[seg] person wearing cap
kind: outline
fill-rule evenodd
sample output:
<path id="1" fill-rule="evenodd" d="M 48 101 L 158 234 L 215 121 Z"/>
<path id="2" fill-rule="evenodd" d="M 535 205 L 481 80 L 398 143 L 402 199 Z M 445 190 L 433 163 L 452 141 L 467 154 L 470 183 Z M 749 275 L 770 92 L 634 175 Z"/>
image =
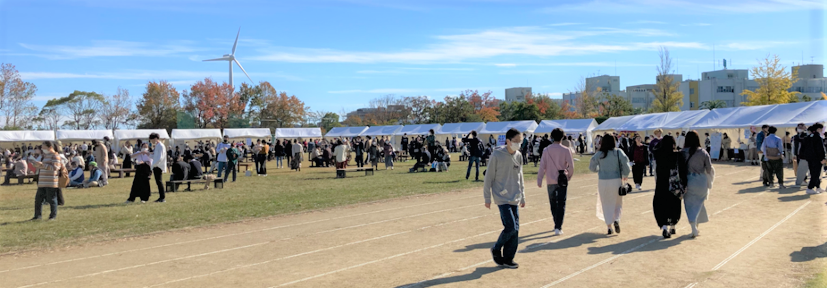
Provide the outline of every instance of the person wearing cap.
<path id="1" fill-rule="evenodd" d="M 84 172 L 82 167 L 77 161 L 73 161 L 71 164 L 71 170 L 69 173 L 70 182 L 69 185 L 71 187 L 78 187 L 82 185 L 85 179 L 84 178 Z"/>
<path id="2" fill-rule="evenodd" d="M 98 163 L 94 161 L 89 163 L 90 169 L 90 175 L 88 179 L 87 179 L 83 182 L 83 186 L 84 188 L 88 188 L 94 186 L 102 187 L 102 185 L 100 181 L 103 176 L 103 171 L 97 167 Z"/>

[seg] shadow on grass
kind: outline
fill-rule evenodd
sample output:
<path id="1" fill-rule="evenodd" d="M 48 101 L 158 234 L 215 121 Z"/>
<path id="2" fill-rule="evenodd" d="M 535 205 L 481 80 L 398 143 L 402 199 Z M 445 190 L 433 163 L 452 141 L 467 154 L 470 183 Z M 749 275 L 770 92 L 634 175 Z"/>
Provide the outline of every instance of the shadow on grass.
<path id="1" fill-rule="evenodd" d="M 462 181 L 460 180 L 455 180 L 453 181 L 433 181 L 423 182 L 423 184 L 441 184 L 454 183 L 458 183 Z"/>
<path id="2" fill-rule="evenodd" d="M 24 223 L 31 222 L 31 220 L 24 220 L 20 221 L 13 221 L 0 223 L 0 226 L 5 226 L 11 224 L 20 224 Z"/>
<path id="3" fill-rule="evenodd" d="M 83 210 L 92 209 L 115 207 L 125 206 L 127 204 L 119 203 L 111 203 L 107 204 L 99 204 L 89 205 L 67 206 L 61 206 L 59 209 Z"/>
<path id="4" fill-rule="evenodd" d="M 814 260 L 818 258 L 827 258 L 827 242 L 818 246 L 810 247 L 804 247 L 799 251 L 792 252 L 790 255 L 792 262 L 806 262 Z"/>
<path id="5" fill-rule="evenodd" d="M 464 282 L 479 279 L 484 275 L 496 272 L 501 270 L 504 268 L 494 267 L 478 267 L 472 272 L 467 274 L 435 279 L 429 280 L 422 282 L 407 284 L 396 287 L 430 287 L 445 284 Z"/>

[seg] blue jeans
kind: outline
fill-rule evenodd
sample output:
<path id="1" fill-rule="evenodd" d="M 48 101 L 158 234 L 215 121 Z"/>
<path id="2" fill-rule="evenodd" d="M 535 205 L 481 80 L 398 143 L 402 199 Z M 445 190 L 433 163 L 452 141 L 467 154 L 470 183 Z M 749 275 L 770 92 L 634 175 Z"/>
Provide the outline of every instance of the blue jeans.
<path id="1" fill-rule="evenodd" d="M 230 161 L 226 162 L 225 173 L 222 181 L 227 183 L 227 179 L 229 175 L 230 171 L 232 171 L 233 180 L 231 181 L 235 182 L 236 181 L 237 171 L 235 168 L 235 164 L 232 162 L 228 162 Z"/>
<path id="2" fill-rule="evenodd" d="M 216 175 L 220 177 L 222 173 L 223 173 L 227 162 L 218 162 L 217 171 L 218 171 Z"/>
<path id="3" fill-rule="evenodd" d="M 281 156 L 276 156 L 276 162 L 277 168 L 279 168 L 283 167 L 283 158 L 285 157 Z"/>
<path id="4" fill-rule="evenodd" d="M 501 216 L 501 218 L 504 228 L 493 248 L 496 252 L 502 250 L 502 255 L 504 263 L 511 263 L 513 260 L 517 251 L 518 246 L 519 218 L 518 206 L 505 204 L 503 205 L 498 205 Z"/>
<path id="5" fill-rule="evenodd" d="M 466 175 L 467 180 L 470 176 L 471 169 L 473 163 L 476 163 L 476 171 L 475 180 L 479 180 L 479 171 L 480 161 L 480 157 L 472 156 L 469 157 L 469 162 Z"/>
<path id="6" fill-rule="evenodd" d="M 547 186 L 547 190 L 550 204 L 551 211 L 556 229 L 562 230 L 566 204 L 567 194 L 567 187 L 561 187 L 556 184 L 552 184 Z"/>

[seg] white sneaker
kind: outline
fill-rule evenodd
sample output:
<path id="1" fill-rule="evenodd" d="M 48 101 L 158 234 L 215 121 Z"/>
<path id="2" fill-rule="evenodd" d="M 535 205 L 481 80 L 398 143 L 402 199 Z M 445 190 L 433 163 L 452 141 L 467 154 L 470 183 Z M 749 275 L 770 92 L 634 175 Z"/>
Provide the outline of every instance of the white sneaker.
<path id="1" fill-rule="evenodd" d="M 820 194 L 815 190 L 811 189 L 807 189 L 806 192 L 806 194 L 814 195 L 816 194 Z"/>
<path id="2" fill-rule="evenodd" d="M 556 236 L 562 235 L 563 234 L 562 230 L 556 229 L 555 228 L 554 232 Z"/>
<path id="3" fill-rule="evenodd" d="M 821 188 L 817 188 L 815 191 L 820 194 L 820 193 L 824 193 L 825 191 L 825 190 Z"/>
<path id="4" fill-rule="evenodd" d="M 636 186 L 638 190 L 642 190 L 641 185 L 636 185 Z"/>

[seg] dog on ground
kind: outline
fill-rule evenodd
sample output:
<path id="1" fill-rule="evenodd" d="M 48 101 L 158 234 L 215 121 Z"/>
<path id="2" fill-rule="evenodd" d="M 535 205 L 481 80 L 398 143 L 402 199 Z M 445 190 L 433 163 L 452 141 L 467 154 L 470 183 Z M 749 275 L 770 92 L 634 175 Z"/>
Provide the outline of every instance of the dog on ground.
<path id="1" fill-rule="evenodd" d="M 206 180 L 204 189 L 207 190 L 208 190 L 210 189 L 210 185 L 216 177 L 215 175 L 211 174 L 206 174 L 208 175 L 204 175 L 202 178 Z"/>

